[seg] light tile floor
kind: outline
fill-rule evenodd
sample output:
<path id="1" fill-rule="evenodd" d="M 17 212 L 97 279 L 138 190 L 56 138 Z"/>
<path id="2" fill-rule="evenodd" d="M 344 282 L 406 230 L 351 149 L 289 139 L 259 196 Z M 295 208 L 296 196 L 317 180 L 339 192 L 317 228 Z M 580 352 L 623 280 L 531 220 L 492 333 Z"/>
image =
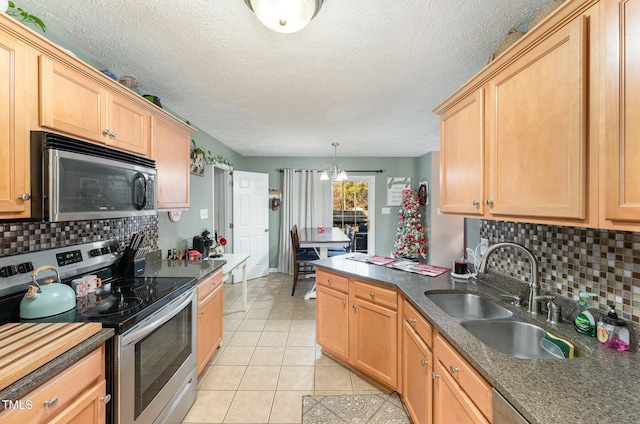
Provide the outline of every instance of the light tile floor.
<path id="1" fill-rule="evenodd" d="M 197 399 L 182 424 L 209 423 L 301 423 L 302 395 L 378 393 L 384 391 L 323 354 L 320 347 L 315 343 L 315 299 L 305 300 L 304 295 L 313 285 L 314 281 L 308 279 L 298 283 L 295 295 L 291 296 L 292 275 L 270 274 L 269 276 L 248 281 L 247 312 L 242 311 L 241 284 L 224 284 L 224 328 L 222 345 L 199 377 Z"/>

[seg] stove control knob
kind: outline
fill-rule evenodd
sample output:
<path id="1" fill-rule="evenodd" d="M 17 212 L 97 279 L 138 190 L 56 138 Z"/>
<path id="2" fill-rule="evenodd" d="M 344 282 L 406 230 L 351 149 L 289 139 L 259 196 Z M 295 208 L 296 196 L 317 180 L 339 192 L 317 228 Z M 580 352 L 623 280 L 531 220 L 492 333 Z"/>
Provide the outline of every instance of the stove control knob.
<path id="1" fill-rule="evenodd" d="M 5 277 L 10 277 L 17 274 L 18 272 L 17 267 L 14 265 L 11 265 L 0 268 L 0 276 Z"/>
<path id="2" fill-rule="evenodd" d="M 17 267 L 18 272 L 21 273 L 25 273 L 32 272 L 34 269 L 32 262 L 26 262 L 19 264 Z"/>
<path id="3" fill-rule="evenodd" d="M 119 248 L 118 245 L 114 245 L 116 244 L 112 245 L 111 244 L 110 249 L 111 253 L 115 253 L 119 252 Z"/>
<path id="4" fill-rule="evenodd" d="M 107 247 L 103 247 L 99 250 L 101 250 L 101 254 L 108 254 L 109 252 L 109 248 Z"/>
<path id="5" fill-rule="evenodd" d="M 99 256 L 102 254 L 101 250 L 99 249 L 93 249 L 89 251 L 90 256 L 94 257 Z"/>

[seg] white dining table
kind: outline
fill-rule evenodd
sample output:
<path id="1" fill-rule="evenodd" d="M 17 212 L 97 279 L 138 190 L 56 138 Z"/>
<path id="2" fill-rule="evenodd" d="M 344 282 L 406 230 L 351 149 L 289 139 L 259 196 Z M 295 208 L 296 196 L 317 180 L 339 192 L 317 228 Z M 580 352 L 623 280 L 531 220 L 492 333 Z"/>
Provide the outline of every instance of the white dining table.
<path id="1" fill-rule="evenodd" d="M 220 258 L 227 261 L 223 266 L 223 282 L 229 282 L 238 270 L 242 269 L 242 297 L 243 311 L 246 311 L 247 297 L 247 262 L 250 257 L 250 254 L 238 253 L 226 253 Z"/>
<path id="2" fill-rule="evenodd" d="M 299 229 L 299 244 L 301 248 L 313 248 L 321 259 L 328 258 L 328 247 L 340 247 L 347 246 L 350 242 L 349 238 L 341 229 L 336 227 L 326 228 L 321 232 L 319 232 L 317 227 L 307 227 Z M 314 283 L 314 287 L 310 291 L 305 294 L 305 299 L 315 299 L 316 295 L 315 289 L 316 287 Z"/>

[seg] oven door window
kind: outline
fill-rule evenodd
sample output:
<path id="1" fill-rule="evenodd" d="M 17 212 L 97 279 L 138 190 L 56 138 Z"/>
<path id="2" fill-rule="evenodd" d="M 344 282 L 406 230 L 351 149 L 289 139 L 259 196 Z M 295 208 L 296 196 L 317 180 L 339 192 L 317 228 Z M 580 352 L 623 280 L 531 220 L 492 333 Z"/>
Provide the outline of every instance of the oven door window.
<path id="1" fill-rule="evenodd" d="M 134 408 L 136 420 L 178 370 L 192 352 L 192 308 L 191 304 L 170 320 L 135 344 L 135 403 Z"/>

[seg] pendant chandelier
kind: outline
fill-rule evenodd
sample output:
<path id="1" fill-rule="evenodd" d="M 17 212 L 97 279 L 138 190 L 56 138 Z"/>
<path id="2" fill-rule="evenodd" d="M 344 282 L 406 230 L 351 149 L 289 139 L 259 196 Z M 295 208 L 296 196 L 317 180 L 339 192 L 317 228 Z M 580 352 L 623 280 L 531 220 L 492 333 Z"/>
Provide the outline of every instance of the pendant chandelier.
<path id="1" fill-rule="evenodd" d="M 344 181 L 348 179 L 347 173 L 342 167 L 342 165 L 337 165 L 337 148 L 339 145 L 339 143 L 331 143 L 334 148 L 334 162 L 333 166 L 329 165 L 325 165 L 323 172 L 321 173 L 320 180 L 327 180 L 331 179 L 333 181 Z"/>
<path id="2" fill-rule="evenodd" d="M 246 4 L 255 14 L 260 21 L 268 28 L 276 32 L 283 33 L 294 33 L 304 28 L 313 18 L 318 12 L 322 6 L 323 0 L 245 0 Z"/>

